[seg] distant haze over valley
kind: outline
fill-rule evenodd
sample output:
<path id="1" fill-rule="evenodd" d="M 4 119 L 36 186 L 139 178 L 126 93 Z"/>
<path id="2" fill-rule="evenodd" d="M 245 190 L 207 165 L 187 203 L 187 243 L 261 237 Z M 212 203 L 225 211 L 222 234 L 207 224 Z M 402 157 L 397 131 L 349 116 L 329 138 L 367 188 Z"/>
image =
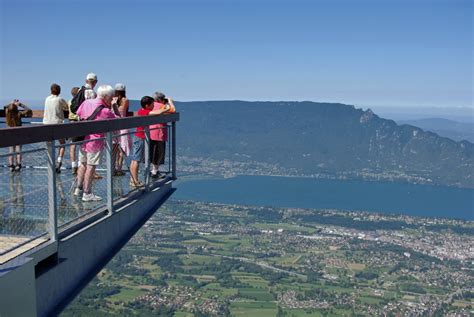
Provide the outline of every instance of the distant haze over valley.
<path id="1" fill-rule="evenodd" d="M 448 120 L 474 124 L 474 107 L 423 107 L 419 106 L 407 107 L 383 106 L 361 106 L 361 108 L 370 108 L 380 116 L 384 118 L 391 119 L 396 121 L 401 120 L 414 120 L 432 118 L 437 118 L 448 119 Z"/>

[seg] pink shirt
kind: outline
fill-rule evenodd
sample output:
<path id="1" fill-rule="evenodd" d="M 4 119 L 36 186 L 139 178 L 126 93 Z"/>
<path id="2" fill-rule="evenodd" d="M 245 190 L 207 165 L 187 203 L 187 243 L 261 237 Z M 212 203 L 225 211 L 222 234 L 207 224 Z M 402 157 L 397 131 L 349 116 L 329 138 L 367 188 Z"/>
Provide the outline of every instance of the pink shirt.
<path id="1" fill-rule="evenodd" d="M 117 116 L 106 105 L 103 100 L 99 98 L 85 100 L 80 106 L 76 113 L 80 118 L 82 120 L 86 120 L 95 110 L 98 106 L 103 105 L 105 106 L 97 115 L 94 120 L 102 120 L 106 119 L 117 118 Z M 96 141 L 92 141 L 82 144 L 82 148 L 85 152 L 94 153 L 102 150 L 104 146 L 104 140 L 97 140 Z M 104 134 L 100 133 L 88 135 L 85 138 L 86 141 L 104 137 Z"/>
<path id="2" fill-rule="evenodd" d="M 156 124 L 150 126 L 150 138 L 151 140 L 160 141 L 167 141 L 167 129 L 165 124 Z M 153 111 L 159 110 L 165 107 L 165 105 L 161 103 L 159 103 L 155 101 Z"/>

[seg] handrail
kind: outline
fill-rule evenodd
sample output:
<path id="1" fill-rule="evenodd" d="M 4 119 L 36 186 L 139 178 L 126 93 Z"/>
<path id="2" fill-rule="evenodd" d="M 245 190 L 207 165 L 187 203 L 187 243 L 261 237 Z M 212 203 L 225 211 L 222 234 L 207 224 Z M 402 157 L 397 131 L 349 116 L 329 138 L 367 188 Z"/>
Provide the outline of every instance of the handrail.
<path id="1" fill-rule="evenodd" d="M 44 110 L 32 109 L 32 116 L 28 118 L 43 118 L 44 116 Z M 128 111 L 127 113 L 127 117 L 134 116 L 138 115 L 137 114 L 137 111 L 133 112 L 134 111 Z M 0 118 L 5 117 L 5 109 L 0 109 Z M 64 118 L 68 118 L 69 116 L 69 111 L 63 111 Z"/>
<path id="2" fill-rule="evenodd" d="M 170 114 L 153 115 L 101 120 L 91 121 L 85 121 L 61 124 L 51 124 L 40 126 L 26 126 L 11 128 L 0 128 L 0 147 L 4 147 L 25 144 L 50 141 L 97 133 L 102 133 L 124 129 L 134 128 L 138 126 L 147 126 L 162 123 L 166 123 L 179 121 L 180 113 L 174 113 Z"/>

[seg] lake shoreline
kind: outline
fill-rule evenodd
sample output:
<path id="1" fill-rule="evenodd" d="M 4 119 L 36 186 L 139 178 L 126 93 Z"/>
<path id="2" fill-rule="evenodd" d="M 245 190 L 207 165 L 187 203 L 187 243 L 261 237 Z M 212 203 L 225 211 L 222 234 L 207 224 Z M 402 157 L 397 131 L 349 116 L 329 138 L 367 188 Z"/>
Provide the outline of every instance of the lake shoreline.
<path id="1" fill-rule="evenodd" d="M 456 188 L 438 185 L 424 184 L 397 183 L 385 181 L 376 182 L 372 181 L 306 178 L 290 176 L 267 176 L 241 175 L 229 178 L 220 177 L 215 175 L 201 175 L 201 179 L 197 174 L 191 179 L 181 178 L 177 185 L 176 199 L 191 200 L 229 204 L 282 207 L 291 208 L 327 209 L 368 212 L 433 218 L 460 219 L 468 221 L 474 220 L 474 189 Z"/>

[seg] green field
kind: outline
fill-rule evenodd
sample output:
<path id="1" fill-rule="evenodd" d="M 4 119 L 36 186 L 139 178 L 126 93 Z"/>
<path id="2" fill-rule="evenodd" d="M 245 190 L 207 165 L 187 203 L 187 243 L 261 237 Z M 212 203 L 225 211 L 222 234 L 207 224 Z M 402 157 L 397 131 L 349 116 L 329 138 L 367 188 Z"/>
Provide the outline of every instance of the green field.
<path id="1" fill-rule="evenodd" d="M 284 309 L 283 311 L 285 312 L 287 317 L 320 317 L 324 316 L 319 310 L 309 309 Z"/>
<path id="2" fill-rule="evenodd" d="M 238 290 L 234 288 L 227 288 L 221 287 L 219 283 L 210 283 L 208 284 L 202 288 L 203 296 L 205 298 L 209 298 L 215 296 L 220 296 L 224 297 L 227 296 L 236 295 L 238 292 Z"/>
<path id="3" fill-rule="evenodd" d="M 258 301 L 271 301 L 275 300 L 273 296 L 266 291 L 268 290 L 253 288 L 239 288 L 238 291 L 241 297 L 252 299 Z"/>
<path id="4" fill-rule="evenodd" d="M 270 317 L 275 317 L 277 313 L 277 309 L 276 304 L 268 302 L 233 302 L 230 306 L 230 311 L 233 316 L 243 316 L 247 317 L 247 316 Z"/>
<path id="5" fill-rule="evenodd" d="M 113 296 L 108 297 L 108 300 L 112 302 L 119 302 L 117 301 L 126 302 L 131 301 L 138 297 L 147 293 L 147 291 L 139 289 L 134 289 L 124 288 L 122 289 L 121 289 L 120 293 L 112 295 Z"/>

